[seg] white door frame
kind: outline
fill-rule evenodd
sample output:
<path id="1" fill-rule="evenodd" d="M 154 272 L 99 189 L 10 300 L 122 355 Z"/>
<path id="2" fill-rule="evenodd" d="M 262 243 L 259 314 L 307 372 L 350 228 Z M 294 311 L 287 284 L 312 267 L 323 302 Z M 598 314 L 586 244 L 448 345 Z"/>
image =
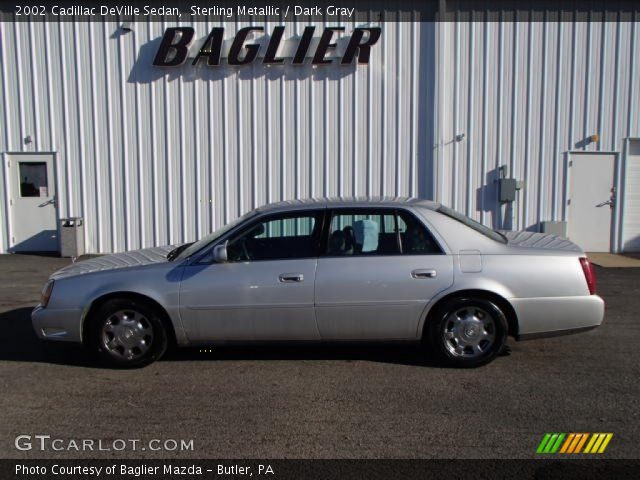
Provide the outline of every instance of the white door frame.
<path id="1" fill-rule="evenodd" d="M 640 141 L 640 136 L 632 136 L 623 138 L 623 147 L 621 159 L 621 165 L 619 169 L 620 175 L 619 188 L 620 196 L 624 199 L 626 195 L 626 174 L 628 166 L 629 148 L 630 141 Z M 623 251 L 623 242 L 625 206 L 623 202 L 621 201 L 616 204 L 619 214 L 620 222 L 620 230 L 617 244 L 616 245 L 618 253 Z"/>
<path id="2" fill-rule="evenodd" d="M 622 226 L 621 217 L 622 205 L 624 197 L 622 177 L 621 171 L 623 161 L 626 167 L 626 155 L 621 158 L 620 151 L 594 150 L 569 150 L 565 152 L 565 175 L 563 219 L 568 224 L 568 206 L 571 170 L 568 163 L 572 161 L 572 155 L 580 154 L 581 155 L 614 155 L 614 186 L 616 189 L 616 197 L 615 206 L 612 212 L 611 238 L 610 249 L 611 253 L 619 253 L 622 236 L 621 233 Z"/>
<path id="3" fill-rule="evenodd" d="M 9 160 L 11 156 L 23 156 L 44 154 L 43 155 L 52 155 L 52 162 L 53 182 L 55 186 L 55 201 L 54 206 L 56 226 L 56 230 L 58 230 L 59 213 L 59 187 L 57 169 L 57 159 L 58 153 L 55 151 L 6 151 L 2 153 L 6 185 L 5 192 L 5 202 L 7 215 L 6 222 L 7 240 L 6 251 L 10 251 L 13 245 L 12 239 L 14 235 L 11 216 L 11 199 L 20 192 L 14 192 L 15 186 L 12 180 L 9 169 Z M 60 233 L 58 232 L 58 239 Z"/>

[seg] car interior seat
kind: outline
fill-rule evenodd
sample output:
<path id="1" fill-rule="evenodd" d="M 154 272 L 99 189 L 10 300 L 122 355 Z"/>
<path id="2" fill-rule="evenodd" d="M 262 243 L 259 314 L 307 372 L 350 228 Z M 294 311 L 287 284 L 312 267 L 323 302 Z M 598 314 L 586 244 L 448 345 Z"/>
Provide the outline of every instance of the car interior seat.
<path id="1" fill-rule="evenodd" d="M 329 239 L 328 248 L 328 253 L 331 255 L 344 255 L 346 242 L 345 235 L 342 230 L 335 230 L 331 235 Z"/>
<path id="2" fill-rule="evenodd" d="M 377 251 L 379 242 L 379 226 L 377 222 L 369 219 L 357 220 L 353 223 L 353 229 L 355 238 L 356 250 L 360 253 L 369 253 Z"/>

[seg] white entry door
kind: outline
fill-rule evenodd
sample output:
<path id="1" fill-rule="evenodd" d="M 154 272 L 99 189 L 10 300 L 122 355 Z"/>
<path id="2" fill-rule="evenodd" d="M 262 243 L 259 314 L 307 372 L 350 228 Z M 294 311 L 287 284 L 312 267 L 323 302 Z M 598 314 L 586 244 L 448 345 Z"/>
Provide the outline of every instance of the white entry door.
<path id="1" fill-rule="evenodd" d="M 614 217 L 616 196 L 614 187 L 616 162 L 616 155 L 609 153 L 571 153 L 569 157 L 569 186 L 567 221 L 568 238 L 588 252 L 611 252 L 612 222 Z"/>
<path id="2" fill-rule="evenodd" d="M 11 243 L 10 252 L 53 252 L 59 250 L 58 241 L 54 168 L 54 154 L 8 154 L 9 176 L 11 183 L 10 195 Z"/>

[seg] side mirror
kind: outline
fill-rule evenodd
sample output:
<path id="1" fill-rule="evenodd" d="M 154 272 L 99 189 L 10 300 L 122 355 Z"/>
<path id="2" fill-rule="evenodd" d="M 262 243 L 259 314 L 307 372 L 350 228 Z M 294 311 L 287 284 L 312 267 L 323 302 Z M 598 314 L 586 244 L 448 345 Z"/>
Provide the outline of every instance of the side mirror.
<path id="1" fill-rule="evenodd" d="M 218 245 L 214 247 L 213 252 L 213 260 L 217 263 L 225 263 L 228 261 L 227 248 L 228 242 L 223 243 L 225 244 Z"/>

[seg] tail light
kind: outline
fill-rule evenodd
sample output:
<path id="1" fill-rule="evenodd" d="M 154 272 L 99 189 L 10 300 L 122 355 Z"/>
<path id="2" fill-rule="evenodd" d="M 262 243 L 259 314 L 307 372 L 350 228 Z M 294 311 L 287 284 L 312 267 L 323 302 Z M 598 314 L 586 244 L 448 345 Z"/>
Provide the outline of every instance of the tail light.
<path id="1" fill-rule="evenodd" d="M 596 293 L 596 281 L 595 272 L 593 266 L 590 262 L 587 257 L 581 257 L 579 259 L 587 284 L 590 294 L 592 295 Z"/>

